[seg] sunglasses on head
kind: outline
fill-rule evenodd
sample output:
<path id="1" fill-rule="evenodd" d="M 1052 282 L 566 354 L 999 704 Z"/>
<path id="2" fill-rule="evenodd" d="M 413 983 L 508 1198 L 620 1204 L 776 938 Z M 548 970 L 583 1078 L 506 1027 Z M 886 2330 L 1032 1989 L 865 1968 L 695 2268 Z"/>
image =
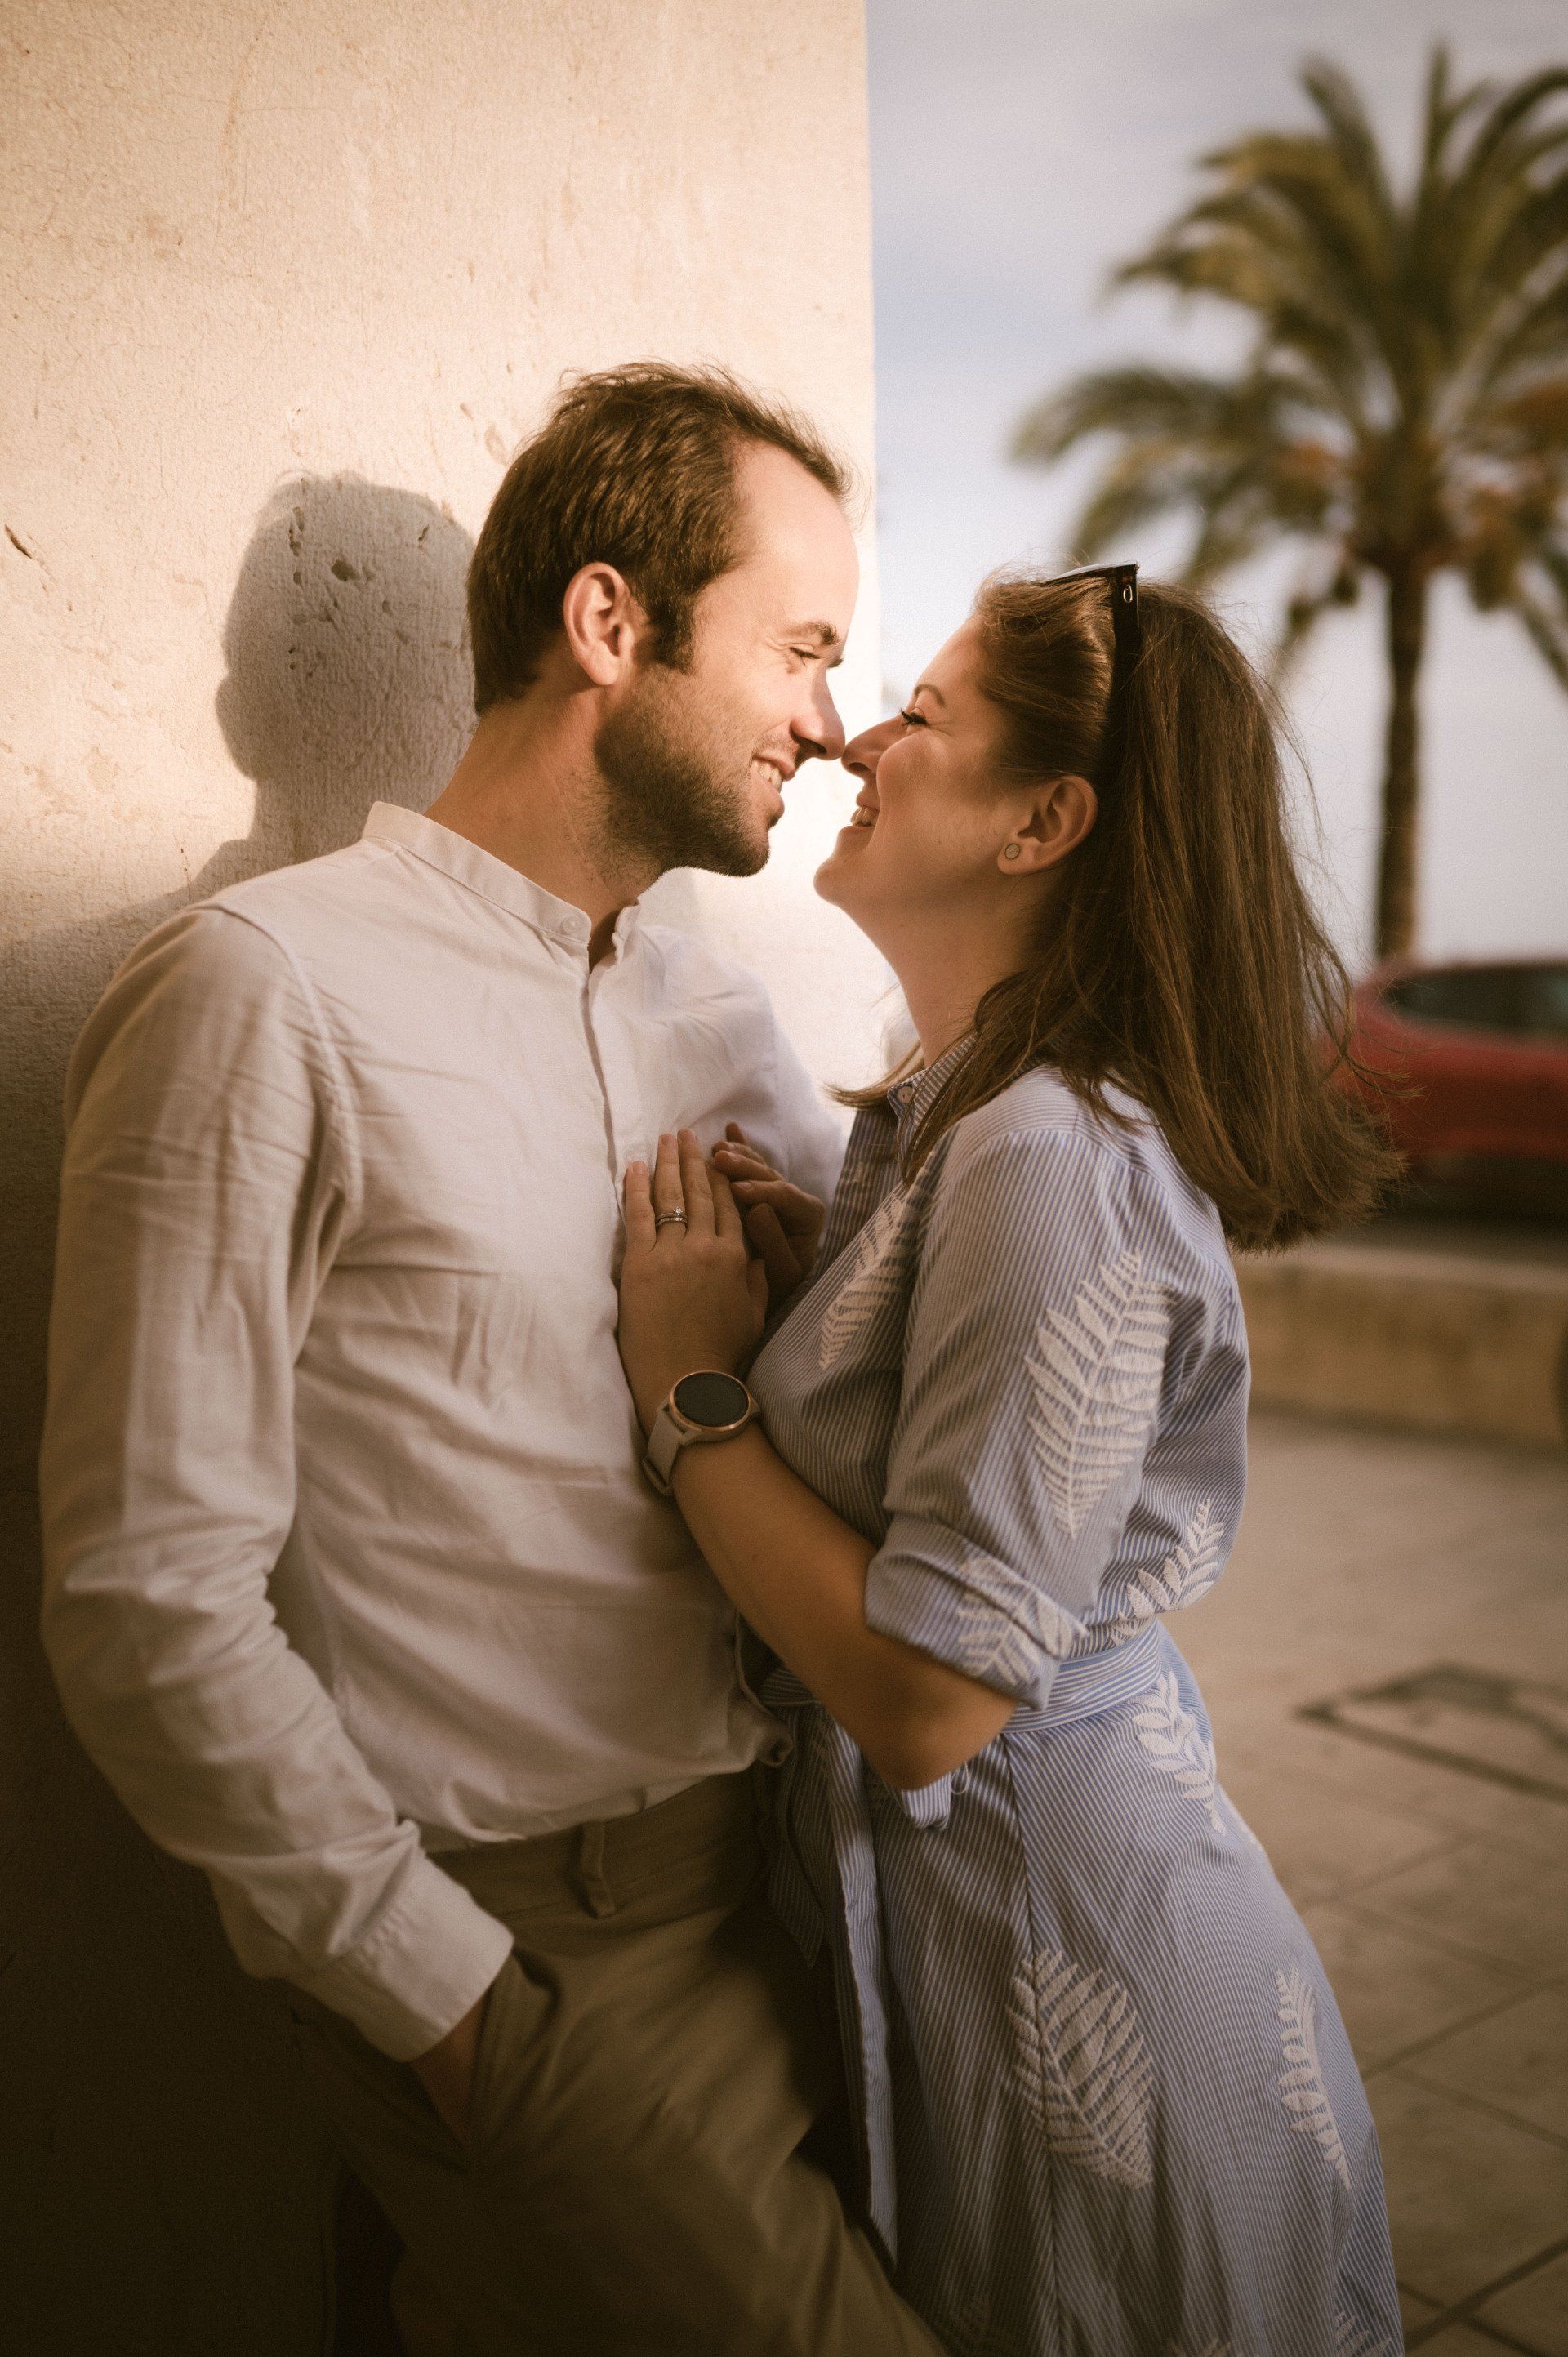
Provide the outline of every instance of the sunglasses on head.
<path id="1" fill-rule="evenodd" d="M 1110 592 L 1114 639 L 1112 673 L 1106 717 L 1105 738 L 1095 783 L 1102 793 L 1114 780 L 1120 767 L 1125 735 L 1126 682 L 1142 642 L 1138 589 L 1139 565 L 1133 563 L 1075 568 L 1042 586 L 1057 586 L 1079 580 L 1105 580 Z"/>
<path id="2" fill-rule="evenodd" d="M 1110 587 L 1117 655 L 1135 653 L 1142 639 L 1138 593 L 1139 565 L 1132 563 L 1077 568 L 1054 578 L 1045 586 L 1058 586 L 1078 580 L 1104 579 Z"/>

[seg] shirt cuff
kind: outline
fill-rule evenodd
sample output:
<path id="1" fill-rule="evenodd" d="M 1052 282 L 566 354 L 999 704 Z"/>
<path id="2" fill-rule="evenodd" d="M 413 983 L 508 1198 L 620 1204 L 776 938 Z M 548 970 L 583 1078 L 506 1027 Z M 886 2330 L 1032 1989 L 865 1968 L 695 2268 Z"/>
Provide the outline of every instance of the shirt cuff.
<path id="1" fill-rule="evenodd" d="M 1047 1700 L 1059 1663 L 1087 1635 L 1079 1620 L 1004 1562 L 964 1539 L 949 1526 L 907 1514 L 893 1520 L 883 1547 L 868 1566 L 865 1613 L 870 1629 L 910 1645 L 1019 1703 L 1039 1706 Z"/>
<path id="2" fill-rule="evenodd" d="M 369 1934 L 352 1949 L 313 1974 L 291 1973 L 294 1984 L 352 2022 L 371 2044 L 396 2061 L 411 2061 L 428 2051 L 466 2015 L 491 1986 L 513 1948 L 511 1933 L 423 1853 L 397 1896 Z"/>

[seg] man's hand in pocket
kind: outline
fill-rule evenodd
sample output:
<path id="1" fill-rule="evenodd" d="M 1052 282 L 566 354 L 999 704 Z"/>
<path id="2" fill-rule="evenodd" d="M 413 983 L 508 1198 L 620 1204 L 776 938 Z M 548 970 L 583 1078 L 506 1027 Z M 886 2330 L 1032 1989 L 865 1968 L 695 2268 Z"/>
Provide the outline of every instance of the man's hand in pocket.
<path id="1" fill-rule="evenodd" d="M 489 1989 L 433 2049 L 413 2061 L 411 2065 L 440 2118 L 458 2141 L 467 2145 L 472 2085 L 489 1994 Z"/>

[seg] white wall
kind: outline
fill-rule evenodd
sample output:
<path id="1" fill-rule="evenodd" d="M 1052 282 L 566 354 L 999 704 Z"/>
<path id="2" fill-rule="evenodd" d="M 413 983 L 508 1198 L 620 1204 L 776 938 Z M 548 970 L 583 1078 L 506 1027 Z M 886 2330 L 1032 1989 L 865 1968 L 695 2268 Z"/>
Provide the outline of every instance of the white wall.
<path id="1" fill-rule="evenodd" d="M 715 357 L 806 404 L 870 474 L 872 329 L 860 0 L 0 0 L 0 283 L 11 348 L 0 388 L 0 862 L 5 897 L 0 1250 L 8 1481 L 31 1484 L 61 1074 L 71 1037 L 119 955 L 164 912 L 240 876 L 351 839 L 378 794 L 421 804 L 443 783 L 468 723 L 460 592 L 468 547 L 512 447 L 533 427 L 561 371 L 638 356 Z M 31 1640 L 29 1579 L 0 1577 L 0 1664 L 18 1665 L 0 1730 L 27 1800 L 7 1848 L 5 2127 L 27 2201 L 8 2221 L 29 2272 L 6 2287 L 5 2342 L 61 2357 L 317 2357 L 322 2295 L 315 2142 L 273 1995 L 239 1976 L 216 1933 L 204 1886 L 143 1844 L 59 1726 Z M 805 882 L 831 821 L 828 795 L 807 773 L 765 879 L 660 888 L 700 923 L 748 947 L 820 1070 L 864 1070 L 865 1014 L 881 970 Z M 852 721 L 875 710 L 875 612 L 865 600 L 845 682 Z"/>
<path id="2" fill-rule="evenodd" d="M 639 356 L 714 357 L 801 402 L 870 476 L 872 324 L 860 0 L 0 0 L 5 99 L 0 197 L 6 310 L 20 317 L 19 355 L 0 393 L 5 474 L 0 557 L 0 790 L 9 900 L 5 996 L 14 1033 L 0 1168 L 16 1202 L 0 1286 L 22 1308 L 26 1347 L 9 1364 L 13 1479 L 28 1480 L 59 1071 L 81 1016 L 127 945 L 168 909 L 243 874 L 352 838 L 376 794 L 421 804 L 444 782 L 467 725 L 460 582 L 469 545 L 512 448 L 535 425 L 562 371 Z M 808 886 L 844 782 L 806 772 L 768 876 L 753 886 L 673 878 L 667 908 L 750 952 L 817 1069 L 859 1075 L 881 966 Z M 843 683 L 851 719 L 875 716 L 875 592 L 869 582 Z"/>

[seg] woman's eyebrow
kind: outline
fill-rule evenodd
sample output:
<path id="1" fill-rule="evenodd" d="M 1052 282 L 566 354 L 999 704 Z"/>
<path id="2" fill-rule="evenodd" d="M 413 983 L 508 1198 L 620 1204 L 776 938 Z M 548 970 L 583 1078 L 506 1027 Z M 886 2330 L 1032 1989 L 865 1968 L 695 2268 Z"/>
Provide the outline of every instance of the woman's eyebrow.
<path id="1" fill-rule="evenodd" d="M 908 702 L 913 703 L 916 698 L 922 694 L 929 695 L 945 709 L 945 699 L 940 691 L 929 683 L 921 681 L 910 692 Z"/>

